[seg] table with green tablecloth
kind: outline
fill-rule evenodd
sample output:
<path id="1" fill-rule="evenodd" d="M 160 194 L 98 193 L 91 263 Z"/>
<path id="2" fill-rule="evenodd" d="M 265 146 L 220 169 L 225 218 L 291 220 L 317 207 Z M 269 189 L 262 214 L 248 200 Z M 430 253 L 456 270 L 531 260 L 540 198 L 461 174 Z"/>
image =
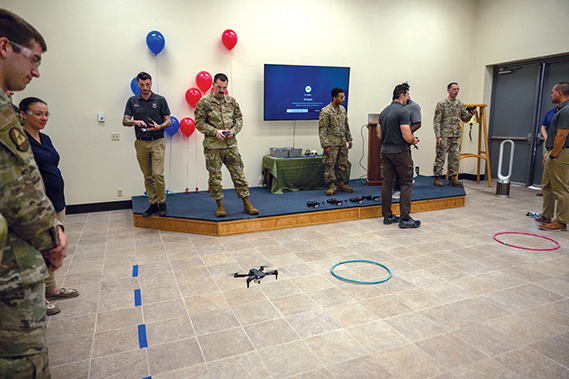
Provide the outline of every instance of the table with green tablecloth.
<path id="1" fill-rule="evenodd" d="M 327 189 L 328 187 L 324 180 L 324 165 L 322 161 L 322 156 L 310 157 L 277 158 L 272 156 L 264 156 L 262 169 L 264 180 L 263 187 L 269 187 L 272 194 L 281 194 L 285 191 L 294 191 L 314 189 Z M 348 183 L 350 176 L 351 164 L 348 160 L 346 170 L 346 175 L 343 182 Z"/>

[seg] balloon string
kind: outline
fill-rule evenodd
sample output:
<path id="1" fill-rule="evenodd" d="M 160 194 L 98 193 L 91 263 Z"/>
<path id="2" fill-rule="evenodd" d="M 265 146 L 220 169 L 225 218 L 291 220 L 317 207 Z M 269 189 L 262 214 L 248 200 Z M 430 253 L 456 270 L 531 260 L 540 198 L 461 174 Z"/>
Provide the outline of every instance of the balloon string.
<path id="1" fill-rule="evenodd" d="M 188 189 L 188 179 L 189 163 L 188 159 L 189 155 L 189 137 L 187 140 L 187 149 L 186 158 L 187 156 L 186 163 L 186 189 Z"/>
<path id="2" fill-rule="evenodd" d="M 170 192 L 171 184 L 171 173 L 172 155 L 172 137 L 171 135 L 169 139 L 170 141 L 170 145 L 169 162 L 168 181 L 168 189 Z"/>
<path id="3" fill-rule="evenodd" d="M 155 55 L 156 71 L 156 77 L 157 89 L 157 93 L 160 94 L 159 88 L 158 73 L 158 57 L 157 59 L 158 55 L 156 53 Z"/>
<path id="4" fill-rule="evenodd" d="M 231 50 L 229 50 L 229 55 L 230 73 L 230 77 L 232 82 L 231 91 L 231 96 L 233 96 L 233 90 L 234 84 L 233 86 L 234 80 L 232 73 L 232 67 Z"/>

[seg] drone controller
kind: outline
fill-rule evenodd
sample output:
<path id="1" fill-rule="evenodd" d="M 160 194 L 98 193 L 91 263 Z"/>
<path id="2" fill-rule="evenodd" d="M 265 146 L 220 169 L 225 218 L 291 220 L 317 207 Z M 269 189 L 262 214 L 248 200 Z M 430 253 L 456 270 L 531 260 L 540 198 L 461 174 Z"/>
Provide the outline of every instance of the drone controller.
<path id="1" fill-rule="evenodd" d="M 335 205 L 342 205 L 344 201 L 335 199 L 336 198 L 331 198 L 333 199 L 329 199 L 328 198 L 327 203 Z"/>
<path id="2" fill-rule="evenodd" d="M 317 201 L 307 201 L 307 207 L 311 207 L 318 208 L 321 206 L 319 205 L 324 205 L 323 201 L 322 203 L 321 203 Z"/>

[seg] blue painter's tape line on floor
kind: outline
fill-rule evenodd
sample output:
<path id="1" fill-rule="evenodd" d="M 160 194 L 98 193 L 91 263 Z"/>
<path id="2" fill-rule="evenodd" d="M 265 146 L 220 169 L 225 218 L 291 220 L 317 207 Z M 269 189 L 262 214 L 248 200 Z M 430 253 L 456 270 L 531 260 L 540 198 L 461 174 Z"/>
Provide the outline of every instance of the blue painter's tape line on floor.
<path id="1" fill-rule="evenodd" d="M 133 272 L 132 276 L 134 277 L 138 277 L 138 269 L 139 269 L 138 265 L 134 265 L 133 268 Z"/>
<path id="2" fill-rule="evenodd" d="M 135 289 L 134 292 L 135 302 L 135 306 L 141 306 L 141 294 L 140 289 Z"/>
<path id="3" fill-rule="evenodd" d="M 146 332 L 145 324 L 140 324 L 142 325 L 138 325 L 138 329 L 139 343 L 141 349 L 144 348 L 148 347 Z"/>

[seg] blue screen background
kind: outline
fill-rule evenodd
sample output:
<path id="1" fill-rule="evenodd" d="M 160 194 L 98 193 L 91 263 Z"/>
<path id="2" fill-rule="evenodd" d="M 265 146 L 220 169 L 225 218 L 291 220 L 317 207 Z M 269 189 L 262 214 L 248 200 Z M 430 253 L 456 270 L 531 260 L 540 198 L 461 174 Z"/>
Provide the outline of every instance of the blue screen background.
<path id="1" fill-rule="evenodd" d="M 342 67 L 303 66 L 291 65 L 279 65 L 265 64 L 264 83 L 264 121 L 279 120 L 318 120 L 320 110 L 331 102 L 331 90 L 337 86 L 344 90 L 346 100 L 343 105 L 347 110 L 350 67 Z"/>

